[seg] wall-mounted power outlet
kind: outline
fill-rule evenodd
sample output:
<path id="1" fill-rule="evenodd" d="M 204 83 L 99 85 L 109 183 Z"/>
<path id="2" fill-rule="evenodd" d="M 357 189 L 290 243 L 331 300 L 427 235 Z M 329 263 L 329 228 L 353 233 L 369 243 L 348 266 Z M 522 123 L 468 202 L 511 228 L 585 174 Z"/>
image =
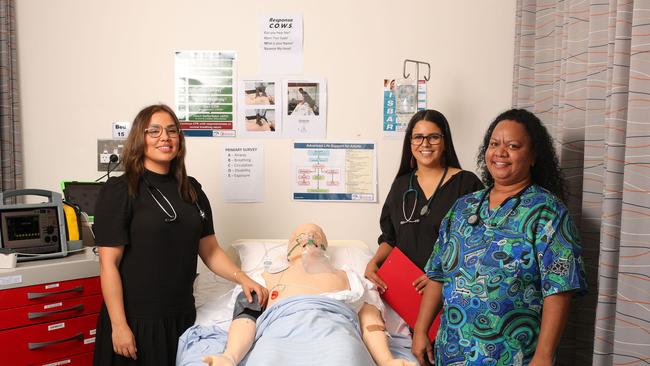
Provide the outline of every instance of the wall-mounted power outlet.
<path id="1" fill-rule="evenodd" d="M 97 139 L 97 153 L 98 171 L 105 172 L 108 170 L 110 164 L 111 171 L 123 171 L 124 169 L 121 160 L 121 156 L 125 140 L 103 139 Z M 117 161 L 113 162 L 111 160 L 112 155 L 117 156 Z"/>

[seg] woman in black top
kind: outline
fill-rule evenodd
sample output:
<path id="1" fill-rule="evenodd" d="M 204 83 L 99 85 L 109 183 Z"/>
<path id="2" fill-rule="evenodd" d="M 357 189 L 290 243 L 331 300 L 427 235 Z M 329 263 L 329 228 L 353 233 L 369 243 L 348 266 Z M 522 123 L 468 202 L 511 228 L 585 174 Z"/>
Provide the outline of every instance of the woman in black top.
<path id="1" fill-rule="evenodd" d="M 255 291 L 263 304 L 267 296 L 267 290 L 249 278 L 229 259 L 218 243 L 214 234 L 210 204 L 199 183 L 193 178 L 187 176 L 184 164 L 185 145 L 179 122 L 173 111 L 165 105 L 153 105 L 144 109 L 136 116 L 126 143 L 122 161 L 125 167 L 125 175 L 108 180 L 101 192 L 97 202 L 94 228 L 99 249 L 101 286 L 104 302 L 98 321 L 94 365 L 175 365 L 178 337 L 194 322 L 196 314 L 192 287 L 195 275 L 198 255 L 211 270 L 222 277 L 242 284 L 250 302 Z"/>
<path id="2" fill-rule="evenodd" d="M 381 234 L 378 239 L 379 248 L 366 267 L 365 276 L 377 285 L 380 292 L 384 291 L 386 286 L 376 272 L 395 246 L 422 270 L 430 256 L 437 238 L 440 222 L 457 198 L 483 188 L 482 184 L 474 173 L 462 170 L 455 151 L 448 122 L 442 113 L 434 110 L 424 110 L 416 113 L 411 119 L 406 130 L 400 167 L 383 207 L 380 219 Z M 414 284 L 418 292 L 424 287 L 427 278 L 424 274 Z"/>

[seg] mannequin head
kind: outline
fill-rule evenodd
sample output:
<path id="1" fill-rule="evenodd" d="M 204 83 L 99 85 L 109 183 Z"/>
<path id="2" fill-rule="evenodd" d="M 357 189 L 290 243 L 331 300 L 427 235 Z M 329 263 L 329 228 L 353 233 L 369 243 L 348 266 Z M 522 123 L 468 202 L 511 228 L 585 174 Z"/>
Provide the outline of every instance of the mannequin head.
<path id="1" fill-rule="evenodd" d="M 290 261 L 301 256 L 303 251 L 307 249 L 310 246 L 326 251 L 328 245 L 326 236 L 321 227 L 314 224 L 309 223 L 307 224 L 301 224 L 297 226 L 291 234 L 288 242 L 287 253 L 288 260 Z"/>

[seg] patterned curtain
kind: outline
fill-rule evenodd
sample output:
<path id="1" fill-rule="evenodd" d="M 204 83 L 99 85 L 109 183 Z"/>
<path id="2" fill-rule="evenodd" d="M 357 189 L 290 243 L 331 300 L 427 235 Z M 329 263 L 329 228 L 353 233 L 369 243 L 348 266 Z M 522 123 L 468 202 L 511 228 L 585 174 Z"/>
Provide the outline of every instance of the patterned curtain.
<path id="1" fill-rule="evenodd" d="M 650 365 L 650 87 L 650 0 L 579 1 L 575 0 L 517 0 L 513 106 L 532 110 L 543 120 L 556 141 L 564 173 L 569 182 L 570 198 L 568 205 L 581 230 L 581 242 L 586 259 L 590 294 L 574 301 L 567 329 L 560 345 L 558 360 L 560 365 Z"/>
<path id="2" fill-rule="evenodd" d="M 4 191 L 11 189 L 21 188 L 23 184 L 22 161 L 22 150 L 21 127 L 19 115 L 18 82 L 18 76 L 16 50 L 16 26 L 14 0 L 0 0 L 0 162 L 0 190 Z"/>

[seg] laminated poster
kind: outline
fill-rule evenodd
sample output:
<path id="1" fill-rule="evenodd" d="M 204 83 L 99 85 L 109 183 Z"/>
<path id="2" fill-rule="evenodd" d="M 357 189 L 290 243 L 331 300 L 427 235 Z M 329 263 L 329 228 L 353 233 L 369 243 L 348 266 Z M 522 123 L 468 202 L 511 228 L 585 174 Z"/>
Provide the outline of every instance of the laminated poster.
<path id="1" fill-rule="evenodd" d="M 406 105 L 402 104 L 400 109 L 398 104 L 397 91 L 399 79 L 384 79 L 382 95 L 383 106 L 381 126 L 382 130 L 382 136 L 390 138 L 402 138 L 408 124 L 413 113 L 399 113 L 405 110 L 412 111 L 410 104 L 417 100 L 417 111 L 427 109 L 426 100 L 426 84 L 425 80 L 420 80 L 418 84 L 417 94 L 413 96 L 413 100 L 408 96 L 403 99 Z"/>
<path id="2" fill-rule="evenodd" d="M 371 142 L 330 142 L 320 141 L 308 142 L 295 142 L 293 148 L 293 159 L 292 178 L 293 182 L 292 199 L 298 201 L 333 201 L 356 202 L 376 202 L 377 192 L 376 151 L 375 144 Z"/>
<path id="3" fill-rule="evenodd" d="M 209 137 L 236 136 L 233 128 L 234 116 L 234 85 L 236 53 L 231 51 L 176 51 L 175 56 L 175 90 L 176 112 L 185 136 Z"/>

